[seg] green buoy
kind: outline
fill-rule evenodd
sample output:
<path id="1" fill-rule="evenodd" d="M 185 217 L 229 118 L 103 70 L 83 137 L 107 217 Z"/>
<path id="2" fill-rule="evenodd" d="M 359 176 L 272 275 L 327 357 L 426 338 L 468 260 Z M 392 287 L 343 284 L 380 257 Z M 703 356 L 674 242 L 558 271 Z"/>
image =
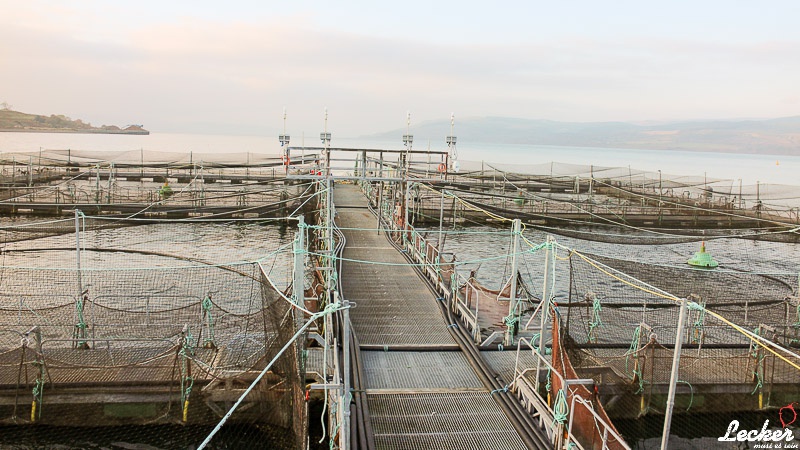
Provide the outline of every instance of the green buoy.
<path id="1" fill-rule="evenodd" d="M 525 200 L 524 194 L 522 191 L 518 191 L 518 195 L 517 196 L 513 201 L 516 205 L 522 207 L 525 203 L 526 198 Z"/>
<path id="2" fill-rule="evenodd" d="M 173 191 L 171 187 L 169 186 L 168 182 L 165 182 L 163 186 L 159 189 L 158 193 L 159 195 L 162 199 L 166 199 L 173 195 Z"/>
<path id="3" fill-rule="evenodd" d="M 701 248 L 699 252 L 695 252 L 694 256 L 687 261 L 689 265 L 697 267 L 710 268 L 716 268 L 719 264 L 710 254 L 706 253 L 705 243 L 704 240 L 701 244 Z"/>

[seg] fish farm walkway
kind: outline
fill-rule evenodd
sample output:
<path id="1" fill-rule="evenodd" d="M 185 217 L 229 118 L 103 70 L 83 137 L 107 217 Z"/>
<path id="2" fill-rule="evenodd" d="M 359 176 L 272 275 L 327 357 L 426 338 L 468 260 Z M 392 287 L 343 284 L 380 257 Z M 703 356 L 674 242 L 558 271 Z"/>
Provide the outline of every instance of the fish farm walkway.
<path id="1" fill-rule="evenodd" d="M 432 292 L 385 235 L 374 230 L 376 218 L 368 208 L 367 200 L 357 187 L 352 185 L 337 185 L 334 194 L 338 225 L 346 236 L 341 276 L 343 296 L 357 305 L 351 310 L 351 323 L 360 345 L 368 407 L 370 412 L 376 447 L 380 449 L 405 448 L 474 448 L 519 449 L 527 447 L 491 391 L 484 385 L 448 330 L 448 326 Z M 513 356 L 509 362 L 513 370 Z"/>

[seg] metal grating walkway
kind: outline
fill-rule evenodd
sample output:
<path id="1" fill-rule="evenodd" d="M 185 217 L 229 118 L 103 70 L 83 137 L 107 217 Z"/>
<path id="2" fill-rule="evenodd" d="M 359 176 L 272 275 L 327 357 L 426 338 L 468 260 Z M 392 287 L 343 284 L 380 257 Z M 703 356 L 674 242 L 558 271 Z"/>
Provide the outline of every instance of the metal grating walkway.
<path id="1" fill-rule="evenodd" d="M 362 356 L 365 368 L 366 388 L 370 390 L 381 389 L 411 390 L 420 389 L 484 389 L 462 352 L 402 352 L 362 351 Z"/>
<path id="2" fill-rule="evenodd" d="M 386 395 L 380 394 L 368 394 L 368 400 L 375 437 L 376 447 L 386 449 L 526 449 L 524 444 L 505 415 L 501 412 L 489 392 L 472 392 Z"/>
<path id="3" fill-rule="evenodd" d="M 376 217 L 367 210 L 367 200 L 355 185 L 337 185 L 334 194 L 337 222 L 347 240 L 343 253 L 341 280 L 343 297 L 357 304 L 349 311 L 354 331 L 360 342 L 367 400 L 377 449 L 526 449 L 524 443 L 496 401 L 478 378 L 464 354 L 459 351 L 441 351 L 458 348 L 447 327 L 434 296 L 407 261 L 387 240 L 384 233 L 376 231 Z"/>
<path id="4" fill-rule="evenodd" d="M 351 321 L 362 345 L 377 345 L 381 346 L 400 345 L 433 346 L 454 344 L 431 293 L 419 278 L 413 268 L 406 266 L 407 262 L 387 241 L 385 235 L 375 231 L 376 219 L 368 210 L 346 208 L 337 210 L 337 224 L 343 229 L 347 242 L 343 255 L 342 274 L 341 278 L 343 294 L 349 300 L 358 304 L 351 311 Z M 335 202 L 366 207 L 367 201 L 355 186 L 342 185 L 336 188 L 334 196 Z"/>

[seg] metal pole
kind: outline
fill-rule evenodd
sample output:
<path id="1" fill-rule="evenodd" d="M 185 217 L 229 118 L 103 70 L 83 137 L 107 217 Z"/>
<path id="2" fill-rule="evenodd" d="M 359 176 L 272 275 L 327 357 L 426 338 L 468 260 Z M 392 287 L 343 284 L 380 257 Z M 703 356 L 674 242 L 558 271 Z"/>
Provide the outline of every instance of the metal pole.
<path id="1" fill-rule="evenodd" d="M 381 226 L 383 211 L 383 206 L 382 208 L 383 200 L 383 181 L 379 182 L 378 193 L 377 216 L 377 233 L 380 234 L 381 230 Z"/>
<path id="2" fill-rule="evenodd" d="M 661 450 L 666 450 L 668 445 L 672 414 L 674 406 L 674 400 L 678 375 L 681 350 L 684 332 L 684 324 L 687 306 L 687 300 L 685 297 L 681 302 L 676 335 L 668 395 L 665 413 L 665 420 L 661 443 Z"/>
<path id="3" fill-rule="evenodd" d="M 512 227 L 512 236 L 511 259 L 512 263 L 510 285 L 509 311 L 508 316 L 509 320 L 516 315 L 516 301 L 517 279 L 518 258 L 519 238 L 521 230 L 521 219 L 514 219 Z M 514 344 L 514 337 L 513 324 L 507 326 L 505 341 L 505 345 L 510 346 Z"/>
<path id="4" fill-rule="evenodd" d="M 741 209 L 743 208 L 742 189 L 742 180 L 740 177 L 739 182 L 739 208 Z"/>
<path id="5" fill-rule="evenodd" d="M 96 196 L 95 194 L 96 203 L 100 203 L 101 196 L 100 189 L 100 167 L 99 163 L 96 167 L 97 171 L 96 178 L 96 187 L 95 185 L 96 191 Z"/>
<path id="6" fill-rule="evenodd" d="M 79 300 L 83 292 L 81 269 L 81 253 L 80 230 L 80 217 L 82 214 L 80 210 L 76 209 L 74 215 L 75 213 L 75 228 L 76 250 L 76 268 L 77 272 L 78 294 Z"/>
<path id="7" fill-rule="evenodd" d="M 293 300 L 296 305 L 304 307 L 305 254 L 306 250 L 305 235 L 305 224 L 303 215 L 298 215 L 298 232 L 294 248 L 294 262 L 292 288 Z M 296 314 L 295 319 L 296 327 L 299 328 L 303 323 L 303 318 L 302 314 Z"/>
<path id="8" fill-rule="evenodd" d="M 409 210 L 410 199 L 411 193 L 411 189 L 412 183 L 406 181 L 406 188 L 404 202 L 404 220 L 402 232 L 403 232 L 403 243 L 405 244 L 407 240 L 407 235 L 406 230 L 408 230 Z"/>
<path id="9" fill-rule="evenodd" d="M 756 188 L 757 202 L 760 201 L 760 181 L 757 181 L 756 184 Z"/>
<path id="10" fill-rule="evenodd" d="M 327 263 L 329 270 L 327 270 L 327 276 L 328 280 L 327 287 L 329 289 L 335 289 L 333 276 L 334 272 L 334 249 L 333 226 L 334 215 L 333 210 L 333 199 L 332 192 L 334 184 L 328 168 L 326 203 L 326 216 L 327 224 L 326 228 L 327 234 L 327 243 L 328 259 Z"/>
<path id="11" fill-rule="evenodd" d="M 444 188 L 440 192 L 441 194 L 440 209 L 439 226 L 438 247 L 440 254 L 442 250 L 443 240 L 443 215 L 444 193 Z"/>
<path id="12" fill-rule="evenodd" d="M 545 330 L 547 314 L 549 313 L 549 300 L 552 292 L 548 293 L 548 275 L 550 271 L 551 257 L 551 245 L 545 246 L 545 263 L 544 270 L 542 296 L 542 304 L 540 308 L 540 340 L 537 349 L 539 356 L 536 360 L 536 379 L 535 386 L 538 393 L 539 385 L 541 366 L 541 361 L 545 353 Z M 548 236 L 547 239 L 548 244 L 552 244 L 553 236 Z"/>
<path id="13" fill-rule="evenodd" d="M 350 301 L 344 299 L 342 304 L 344 308 L 342 312 L 343 324 L 343 369 L 344 377 L 343 382 L 344 388 L 341 397 L 343 404 L 343 418 L 342 431 L 340 434 L 342 442 L 341 449 L 350 449 L 350 418 L 351 414 L 350 403 L 350 376 L 351 372 L 350 361 L 350 322 L 348 306 Z M 336 293 L 334 293 L 335 298 L 338 297 Z"/>
<path id="14" fill-rule="evenodd" d="M 107 203 L 111 205 L 112 192 L 111 194 L 112 186 L 113 171 L 114 169 L 114 163 L 112 162 L 109 167 L 108 187 L 107 198 Z"/>

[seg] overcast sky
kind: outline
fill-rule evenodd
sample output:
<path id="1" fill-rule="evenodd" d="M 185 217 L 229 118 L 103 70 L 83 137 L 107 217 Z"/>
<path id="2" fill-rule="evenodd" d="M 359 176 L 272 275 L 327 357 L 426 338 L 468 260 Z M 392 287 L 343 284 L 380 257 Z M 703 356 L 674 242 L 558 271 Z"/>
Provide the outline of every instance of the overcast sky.
<path id="1" fill-rule="evenodd" d="M 140 123 L 152 131 L 273 135 L 281 130 L 283 108 L 287 108 L 289 134 L 321 132 L 324 108 L 329 108 L 329 132 L 348 138 L 403 127 L 410 110 L 413 123 L 455 117 L 500 116 L 571 121 L 634 121 L 714 118 L 764 118 L 797 115 L 800 107 L 800 1 L 772 1 L 508 1 L 250 1 L 76 1 L 0 0 L 0 99 L 22 112 L 69 115 L 99 125 Z"/>

